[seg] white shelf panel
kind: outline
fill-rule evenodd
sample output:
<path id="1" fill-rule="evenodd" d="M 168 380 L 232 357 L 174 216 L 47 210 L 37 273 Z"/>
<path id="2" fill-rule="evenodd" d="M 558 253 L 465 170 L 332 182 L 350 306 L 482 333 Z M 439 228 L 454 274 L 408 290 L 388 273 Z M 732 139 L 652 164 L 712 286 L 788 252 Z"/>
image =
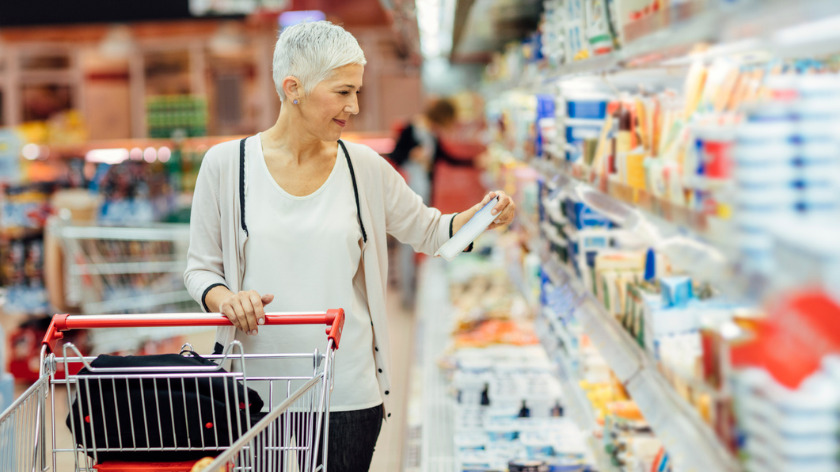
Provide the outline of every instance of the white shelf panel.
<path id="1" fill-rule="evenodd" d="M 416 393 L 410 403 L 420 403 L 422 413 L 420 425 L 420 457 L 418 470 L 424 472 L 452 472 L 455 468 L 454 445 L 454 400 L 447 394 L 447 380 L 436 363 L 445 350 L 451 336 L 449 318 L 451 310 L 444 260 L 437 258 L 426 260 L 419 270 L 416 314 L 417 320 L 417 350 L 415 356 L 417 363 L 414 368 L 420 368 L 422 384 L 418 389 L 412 388 Z"/>

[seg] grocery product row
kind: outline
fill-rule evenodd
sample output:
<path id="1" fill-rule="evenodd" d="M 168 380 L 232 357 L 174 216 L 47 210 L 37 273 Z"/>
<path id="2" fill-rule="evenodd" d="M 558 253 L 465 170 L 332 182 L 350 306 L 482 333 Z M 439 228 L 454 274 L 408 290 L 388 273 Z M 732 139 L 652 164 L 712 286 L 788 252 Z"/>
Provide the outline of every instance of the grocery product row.
<path id="1" fill-rule="evenodd" d="M 572 357 L 571 378 L 585 385 L 605 362 L 615 379 L 624 387 L 671 455 L 679 470 L 739 470 L 733 454 L 737 453 L 749 470 L 834 470 L 838 445 L 834 437 L 838 427 L 834 413 L 840 404 L 836 363 L 836 318 L 840 305 L 822 292 L 811 290 L 789 293 L 764 310 L 723 295 L 707 283 L 699 283 L 670 265 L 667 257 L 648 248 L 631 233 L 618 228 L 594 210 L 568 196 L 557 201 L 547 198 L 542 201 L 560 210 L 547 210 L 547 219 L 542 225 L 546 243 L 540 255 L 543 262 L 543 310 L 550 336 L 562 355 Z M 804 443 L 822 437 L 820 446 Z M 600 353 L 592 361 L 592 346 Z"/>
<path id="2" fill-rule="evenodd" d="M 416 447 L 420 454 L 406 462 L 406 470 L 429 470 L 488 471 L 517 470 L 540 471 L 703 470 L 701 466 L 727 464 L 713 458 L 705 459 L 694 469 L 673 469 L 679 449 L 672 453 L 668 441 L 655 432 L 656 425 L 648 420 L 597 349 L 595 340 L 583 335 L 579 325 L 572 327 L 569 319 L 553 313 L 549 305 L 534 304 L 534 294 L 542 292 L 541 298 L 559 299 L 557 293 L 570 287 L 558 282 L 553 290 L 546 266 L 533 254 L 523 253 L 518 235 L 511 233 L 500 237 L 484 236 L 477 250 L 485 255 L 463 255 L 448 264 L 436 259 L 423 264 L 418 292 L 416 370 L 409 410 L 409 430 L 419 431 Z M 667 398 L 670 403 L 659 405 L 658 424 L 681 417 L 668 409 L 680 405 L 677 399 Z M 684 439 L 689 442 L 699 437 L 693 428 L 702 422 L 699 418 L 693 423 L 671 431 L 691 434 Z M 663 390 L 651 394 L 651 401 L 658 401 Z M 643 389 L 651 390 L 646 378 Z"/>
<path id="3" fill-rule="evenodd" d="M 654 2 L 627 15 L 628 2 L 559 1 L 548 2 L 540 32 L 522 46 L 511 46 L 488 67 L 484 84 L 495 98 L 487 106 L 492 139 L 490 173 L 518 202 L 522 246 L 540 262 L 541 284 L 537 333 L 560 370 L 561 386 L 580 413 L 573 417 L 592 442 L 609 435 L 615 416 L 628 423 L 640 419 L 662 445 L 670 470 L 838 471 L 840 389 L 838 385 L 840 255 L 834 243 L 840 236 L 840 147 L 836 101 L 840 85 L 832 33 L 822 29 L 837 18 L 836 5 L 818 1 L 790 6 L 777 2 Z M 639 470 L 632 461 L 615 461 L 624 470 Z"/>
<path id="4" fill-rule="evenodd" d="M 777 0 L 551 0 L 543 2 L 543 14 L 536 30 L 520 44 L 512 43 L 487 66 L 484 85 L 498 91 L 522 85 L 542 90 L 558 79 L 596 74 L 648 69 L 652 67 L 682 67 L 697 59 L 711 59 L 736 55 L 757 63 L 773 57 L 792 58 L 809 58 L 835 54 L 837 35 L 836 27 L 840 6 L 830 0 L 811 0 L 794 4 Z"/>

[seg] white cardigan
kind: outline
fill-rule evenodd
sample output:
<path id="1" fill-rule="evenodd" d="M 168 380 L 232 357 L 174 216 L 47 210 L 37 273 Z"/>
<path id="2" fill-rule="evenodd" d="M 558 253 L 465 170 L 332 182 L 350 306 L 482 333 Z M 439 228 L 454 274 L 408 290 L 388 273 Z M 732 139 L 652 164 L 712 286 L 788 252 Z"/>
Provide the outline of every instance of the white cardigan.
<path id="1" fill-rule="evenodd" d="M 367 240 L 362 249 L 362 276 L 373 329 L 373 352 L 380 392 L 384 402 L 386 417 L 390 417 L 390 374 L 387 357 L 389 343 L 385 309 L 388 267 L 387 234 L 391 234 L 399 240 L 412 246 L 416 251 L 432 254 L 450 238 L 454 215 L 442 215 L 439 210 L 425 206 L 421 198 L 408 187 L 405 181 L 388 162 L 367 146 L 346 142 L 357 185 L 361 224 Z M 242 199 L 248 197 L 248 179 L 240 165 L 240 154 L 255 152 L 260 141 L 249 138 L 242 141 L 230 141 L 213 146 L 205 155 L 198 175 L 192 204 L 187 268 L 184 275 L 185 284 L 192 297 L 207 311 L 204 298 L 211 287 L 221 284 L 237 294 L 241 289 L 245 267 L 244 246 L 249 238 L 241 219 Z M 225 346 L 234 339 L 235 327 L 218 328 L 215 341 Z"/>

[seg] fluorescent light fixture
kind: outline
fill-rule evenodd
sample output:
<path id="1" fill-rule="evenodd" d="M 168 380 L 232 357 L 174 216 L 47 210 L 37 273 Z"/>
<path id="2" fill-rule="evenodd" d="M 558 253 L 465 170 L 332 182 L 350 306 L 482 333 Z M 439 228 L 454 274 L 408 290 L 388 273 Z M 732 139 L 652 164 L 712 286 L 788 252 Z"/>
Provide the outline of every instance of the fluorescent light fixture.
<path id="1" fill-rule="evenodd" d="M 194 16 L 249 15 L 253 13 L 262 11 L 273 12 L 278 12 L 287 8 L 290 0 L 188 0 L 188 6 L 190 13 Z"/>
<path id="2" fill-rule="evenodd" d="M 143 159 L 143 151 L 140 147 L 135 147 L 130 150 L 129 154 L 129 158 L 132 160 L 138 161 Z"/>
<path id="3" fill-rule="evenodd" d="M 85 160 L 88 162 L 110 164 L 118 164 L 129 158 L 129 153 L 127 149 L 121 148 L 114 148 L 110 149 L 97 149 L 91 150 L 86 153 Z"/>
<path id="4" fill-rule="evenodd" d="M 278 22 L 282 29 L 297 24 L 306 22 L 321 21 L 326 19 L 326 16 L 324 12 L 317 10 L 300 10 L 296 11 L 286 11 L 279 15 Z"/>
<path id="5" fill-rule="evenodd" d="M 455 0 L 416 0 L 416 8 L 421 50 L 422 55 L 426 58 L 432 58 L 442 56 L 448 56 L 451 51 L 455 4 Z"/>
<path id="6" fill-rule="evenodd" d="M 440 55 L 440 14 L 441 0 L 416 0 L 417 19 L 420 37 L 422 55 L 427 58 L 435 57 Z"/>
<path id="7" fill-rule="evenodd" d="M 156 160 L 157 156 L 157 151 L 152 147 L 148 147 L 144 150 L 143 154 L 144 160 L 149 163 L 153 163 Z"/>
<path id="8" fill-rule="evenodd" d="M 23 146 L 21 150 L 22 156 L 28 160 L 33 160 L 37 159 L 40 155 L 40 147 L 36 144 L 30 143 Z"/>
<path id="9" fill-rule="evenodd" d="M 241 53 L 243 49 L 247 44 L 247 40 L 242 33 L 239 26 L 236 22 L 231 21 L 221 24 L 216 32 L 210 39 L 208 43 L 208 47 L 212 52 L 220 55 Z"/>
<path id="10" fill-rule="evenodd" d="M 171 151 L 168 147 L 164 146 L 160 148 L 159 148 L 157 152 L 157 159 L 161 162 L 165 163 L 169 161 L 171 157 Z"/>
<path id="11" fill-rule="evenodd" d="M 103 56 L 113 58 L 128 58 L 135 50 L 135 45 L 131 31 L 129 27 L 122 24 L 110 26 L 105 36 L 99 45 L 99 51 Z"/>

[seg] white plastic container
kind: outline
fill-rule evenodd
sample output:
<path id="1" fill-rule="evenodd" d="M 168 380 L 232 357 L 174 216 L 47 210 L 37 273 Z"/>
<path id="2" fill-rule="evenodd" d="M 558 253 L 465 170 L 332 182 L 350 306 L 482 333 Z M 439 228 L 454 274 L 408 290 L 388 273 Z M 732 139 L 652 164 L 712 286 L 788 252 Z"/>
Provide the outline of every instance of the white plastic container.
<path id="1" fill-rule="evenodd" d="M 498 197 L 495 197 L 480 210 L 457 232 L 435 253 L 435 256 L 440 256 L 447 260 L 452 260 L 466 248 L 499 216 L 492 214 L 492 210 L 499 201 Z"/>

